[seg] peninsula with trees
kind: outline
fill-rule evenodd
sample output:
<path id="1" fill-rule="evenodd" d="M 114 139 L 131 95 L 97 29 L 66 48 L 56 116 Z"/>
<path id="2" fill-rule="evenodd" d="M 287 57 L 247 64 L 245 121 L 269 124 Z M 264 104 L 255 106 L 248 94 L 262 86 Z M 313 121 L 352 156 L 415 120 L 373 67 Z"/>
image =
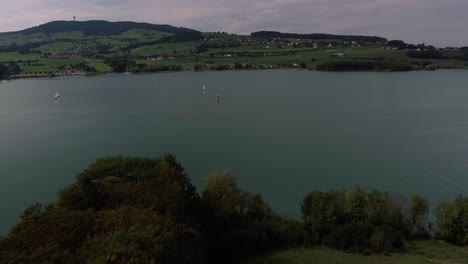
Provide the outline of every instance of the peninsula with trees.
<path id="1" fill-rule="evenodd" d="M 107 73 L 130 72 L 135 73 L 192 70 L 196 71 L 209 70 L 268 69 L 288 69 L 292 68 L 325 71 L 405 71 L 416 70 L 461 69 L 468 68 L 468 47 L 436 47 L 422 43 L 412 44 L 399 40 L 391 40 L 376 36 L 359 36 L 347 35 L 283 33 L 271 31 L 254 32 L 249 35 L 240 35 L 223 32 L 202 32 L 192 29 L 146 23 L 95 21 L 55 21 L 16 32 L 0 33 L 0 78 L 20 78 L 50 76 L 101 74 Z"/>

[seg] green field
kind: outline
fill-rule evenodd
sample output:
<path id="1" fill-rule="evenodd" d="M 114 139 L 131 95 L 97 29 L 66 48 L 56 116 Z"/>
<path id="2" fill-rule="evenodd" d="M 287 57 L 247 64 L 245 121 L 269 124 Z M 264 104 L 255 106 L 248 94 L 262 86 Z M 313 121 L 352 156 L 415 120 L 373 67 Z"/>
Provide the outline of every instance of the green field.
<path id="1" fill-rule="evenodd" d="M 14 44 L 14 43 L 19 44 L 23 44 L 27 42 L 40 42 L 50 38 L 46 34 L 40 33 L 35 33 L 37 34 L 24 35 L 20 34 L 14 35 L 4 36 L 0 37 L 0 46 Z"/>
<path id="2" fill-rule="evenodd" d="M 0 62 L 13 61 L 17 62 L 26 61 L 32 61 L 37 60 L 41 57 L 40 56 L 39 54 L 20 54 L 17 52 L 7 52 L 5 53 L 0 53 Z"/>
<path id="3" fill-rule="evenodd" d="M 438 68 L 468 68 L 468 61 L 459 59 L 433 59 L 429 60 L 410 58 L 404 50 L 390 50 L 384 49 L 377 44 L 368 46 L 359 47 L 347 45 L 337 39 L 324 39 L 313 41 L 320 44 L 320 48 L 314 48 L 304 43 L 298 45 L 291 42 L 296 40 L 282 39 L 289 42 L 279 44 L 245 35 L 239 35 L 213 32 L 201 33 L 205 39 L 195 41 L 179 42 L 167 42 L 162 41 L 164 37 L 174 36 L 176 34 L 146 29 L 130 29 L 118 34 L 90 35 L 82 31 L 74 30 L 56 33 L 27 33 L 0 34 L 0 62 L 7 63 L 14 62 L 19 64 L 23 73 L 38 72 L 55 72 L 62 66 L 84 62 L 102 73 L 112 71 L 111 67 L 105 63 L 103 58 L 127 56 L 130 60 L 150 66 L 155 65 L 180 65 L 185 70 L 190 70 L 195 65 L 201 65 L 201 69 L 210 69 L 234 64 L 241 65 L 249 64 L 251 68 L 290 68 L 302 65 L 309 69 L 315 69 L 318 64 L 339 61 L 365 61 L 380 60 L 411 63 L 416 64 L 431 64 Z M 48 59 L 48 55 L 59 55 L 51 57 L 76 57 L 69 55 L 82 47 L 91 47 L 105 49 L 99 56 L 83 56 L 79 59 Z M 1 52 L 1 47 L 8 47 L 15 44 L 20 45 L 31 45 L 25 50 L 7 51 Z M 345 53 L 344 57 L 336 57 L 332 55 L 339 52 Z M 162 56 L 164 59 L 150 60 Z M 204 45 L 206 49 L 198 49 Z M 332 43 L 333 47 L 327 45 Z M 26 61 L 35 63 L 24 63 Z M 102 59 L 93 59 L 97 57 Z"/>
<path id="4" fill-rule="evenodd" d="M 273 253 L 248 259 L 240 262 L 237 264 L 327 264 L 331 263 L 336 264 L 425 264 L 432 263 L 457 264 L 468 263 L 468 247 L 458 247 L 439 241 L 422 241 L 414 243 L 414 249 L 407 254 L 377 255 L 366 256 L 347 253 L 327 248 L 301 249 L 292 249 L 280 251 Z"/>
<path id="5" fill-rule="evenodd" d="M 172 54 L 176 55 L 182 53 L 188 52 L 191 50 L 192 52 L 195 51 L 196 45 L 196 43 L 192 42 L 182 42 L 180 43 L 166 43 L 147 46 L 145 46 L 132 52 L 132 55 L 137 56 L 154 56 L 166 54 Z M 175 51 L 176 53 L 173 52 Z"/>
<path id="6" fill-rule="evenodd" d="M 70 42 L 54 42 L 56 43 L 46 44 L 36 49 L 39 50 L 43 53 L 47 52 L 49 53 L 53 53 L 55 54 L 64 52 L 65 50 L 81 46 L 81 45 L 76 43 Z"/>

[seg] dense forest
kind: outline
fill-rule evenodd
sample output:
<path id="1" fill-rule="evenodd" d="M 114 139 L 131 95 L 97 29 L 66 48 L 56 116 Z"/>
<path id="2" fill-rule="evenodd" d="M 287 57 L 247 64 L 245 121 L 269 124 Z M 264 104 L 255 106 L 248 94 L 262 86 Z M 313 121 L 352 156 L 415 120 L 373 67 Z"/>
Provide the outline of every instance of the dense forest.
<path id="1" fill-rule="evenodd" d="M 429 208 L 427 200 L 417 195 L 413 196 L 410 201 L 396 198 L 388 193 L 376 191 L 367 192 L 358 187 L 348 190 L 321 192 L 315 191 L 306 196 L 301 203 L 302 221 L 284 219 L 273 212 L 261 195 L 240 189 L 234 176 L 229 173 L 215 173 L 207 176 L 203 190 L 198 193 L 174 155 L 167 154 L 154 159 L 115 157 L 99 159 L 79 174 L 75 183 L 60 191 L 56 201 L 47 205 L 37 204 L 25 210 L 21 217 L 21 222 L 5 237 L 0 239 L 0 263 L 226 263 L 244 257 L 279 248 L 321 245 L 362 254 L 397 252 L 409 250 L 413 239 L 429 239 L 434 231 L 435 237 L 459 245 L 468 245 L 468 198 L 458 197 L 453 202 L 441 202 L 436 211 L 437 226 L 433 231 L 429 222 Z"/>
<path id="2" fill-rule="evenodd" d="M 447 58 L 447 56 L 443 53 L 434 49 L 430 49 L 426 50 L 420 50 L 422 51 L 415 50 L 411 50 L 407 51 L 407 54 L 409 57 L 423 59 L 440 59 Z"/>
<path id="3" fill-rule="evenodd" d="M 45 33 L 47 34 L 74 31 L 83 31 L 87 35 L 118 35 L 126 31 L 134 29 L 144 29 L 176 34 L 195 33 L 199 31 L 191 29 L 166 25 L 159 25 L 146 23 L 128 22 L 113 22 L 98 20 L 91 20 L 89 21 L 54 21 L 38 26 L 15 32 L 2 33 L 3 35 L 14 34 L 19 34 L 28 35 L 38 33 Z"/>
<path id="4" fill-rule="evenodd" d="M 1 80 L 8 77 L 8 68 L 4 65 L 0 63 L 0 80 Z"/>
<path id="5" fill-rule="evenodd" d="M 0 63 L 0 80 L 4 79 L 8 79 L 11 75 L 15 75 L 20 73 L 21 70 L 20 69 L 19 65 L 12 63 L 8 65 L 7 65 Z"/>
<path id="6" fill-rule="evenodd" d="M 38 33 L 47 34 L 69 32 L 80 31 L 89 36 L 111 36 L 118 35 L 133 29 L 142 29 L 159 31 L 172 34 L 164 37 L 157 41 L 153 41 L 132 43 L 123 49 L 125 51 L 149 45 L 161 43 L 169 43 L 195 41 L 203 39 L 202 33 L 192 29 L 175 27 L 168 25 L 158 25 L 145 23 L 127 22 L 90 21 L 55 21 L 20 31 L 14 32 L 0 33 L 0 36 L 5 36 L 21 34 L 25 36 Z M 31 53 L 31 50 L 45 45 L 61 41 L 68 42 L 74 42 L 70 39 L 45 39 L 47 40 L 28 42 L 20 44 L 14 43 L 7 45 L 0 45 L 0 53 L 5 52 L 18 52 L 21 54 L 26 54 Z"/>
<path id="7" fill-rule="evenodd" d="M 317 64 L 316 70 L 321 71 L 410 71 L 414 68 L 411 64 L 407 62 L 387 60 L 339 60 L 337 61 L 333 61 L 321 63 Z"/>
<path id="8" fill-rule="evenodd" d="M 103 59 L 105 63 L 112 67 L 113 71 L 119 73 L 125 72 L 140 73 L 160 72 L 169 71 L 181 71 L 182 67 L 179 65 L 148 65 L 144 63 L 137 63 L 132 60 L 130 60 L 126 57 L 114 57 L 110 58 Z"/>
<path id="9" fill-rule="evenodd" d="M 251 36 L 257 38 L 286 38 L 299 39 L 322 40 L 331 40 L 352 41 L 356 41 L 364 44 L 365 42 L 372 43 L 386 43 L 387 39 L 381 37 L 373 36 L 346 35 L 342 35 L 324 34 L 320 33 L 316 34 L 306 34 L 288 33 L 284 33 L 272 31 L 260 31 L 251 33 Z"/>

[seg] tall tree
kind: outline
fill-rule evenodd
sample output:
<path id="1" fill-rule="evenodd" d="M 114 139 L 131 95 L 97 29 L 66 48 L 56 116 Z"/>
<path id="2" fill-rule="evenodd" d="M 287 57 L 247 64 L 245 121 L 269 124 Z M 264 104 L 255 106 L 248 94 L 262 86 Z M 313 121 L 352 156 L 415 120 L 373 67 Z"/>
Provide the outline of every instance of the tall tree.
<path id="1" fill-rule="evenodd" d="M 409 211 L 409 218 L 411 231 L 413 236 L 419 238 L 427 238 L 429 235 L 429 225 L 428 221 L 429 209 L 428 200 L 424 198 L 419 195 L 415 195 L 411 197 L 411 205 Z"/>
<path id="2" fill-rule="evenodd" d="M 5 79 L 3 78 L 8 78 L 8 69 L 4 64 L 0 63 L 0 80 Z"/>

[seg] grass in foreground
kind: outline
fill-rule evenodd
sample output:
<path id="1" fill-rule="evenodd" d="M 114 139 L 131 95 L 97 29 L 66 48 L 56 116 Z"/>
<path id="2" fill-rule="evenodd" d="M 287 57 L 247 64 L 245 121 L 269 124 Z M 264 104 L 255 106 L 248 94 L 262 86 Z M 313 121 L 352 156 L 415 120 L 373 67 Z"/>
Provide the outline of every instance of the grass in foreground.
<path id="1" fill-rule="evenodd" d="M 341 251 L 321 247 L 310 249 L 292 249 L 280 251 L 267 255 L 255 257 L 241 262 L 238 264 L 326 264 L 330 263 L 337 264 L 353 264 L 355 263 L 372 264 L 376 263 L 381 264 L 415 264 L 432 263 L 457 264 L 468 263 L 468 247 L 458 247 L 439 241 L 421 241 L 415 243 L 414 250 L 404 254 L 393 254 L 388 256 L 380 255 L 362 256 L 364 255 L 346 253 Z"/>

